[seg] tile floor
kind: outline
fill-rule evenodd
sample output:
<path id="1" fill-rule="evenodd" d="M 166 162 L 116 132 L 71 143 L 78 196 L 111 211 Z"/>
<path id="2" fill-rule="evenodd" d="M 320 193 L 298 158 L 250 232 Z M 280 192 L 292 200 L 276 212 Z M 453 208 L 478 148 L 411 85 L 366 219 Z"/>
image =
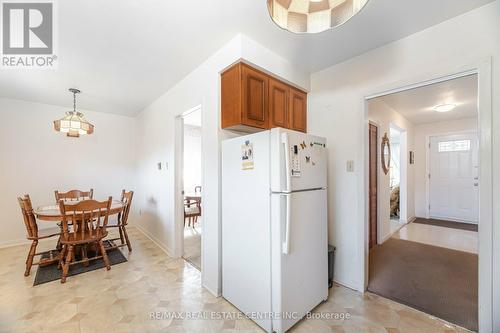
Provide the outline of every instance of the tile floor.
<path id="1" fill-rule="evenodd" d="M 236 309 L 222 298 L 217 298 L 200 286 L 200 272 L 181 259 L 170 258 L 138 230 L 131 227 L 129 233 L 134 251 L 128 256 L 129 262 L 113 266 L 109 272 L 103 269 L 68 278 L 67 284 L 62 285 L 57 281 L 34 287 L 32 285 L 36 268 L 28 278 L 23 277 L 25 256 L 29 247 L 23 245 L 0 250 L 0 332 L 61 332 L 65 333 L 134 332 L 264 332 L 248 319 L 222 319 L 204 320 L 167 318 L 163 313 L 179 311 L 190 311 L 205 314 L 236 313 Z M 306 319 L 298 323 L 290 332 L 387 332 L 391 333 L 434 332 L 464 332 L 466 331 L 407 307 L 369 293 L 362 294 L 340 286 L 336 286 L 330 290 L 329 301 L 320 305 L 312 312 L 316 315 L 338 313 L 350 317 L 342 319 Z M 163 318 L 155 320 L 150 318 L 154 312 L 159 312 Z M 51 243 L 43 243 L 46 248 Z"/>
<path id="2" fill-rule="evenodd" d="M 186 226 L 184 230 L 184 255 L 183 257 L 199 270 L 201 270 L 201 234 L 202 230 L 201 223 L 201 219 L 199 219 L 194 228 L 190 226 Z"/>
<path id="3" fill-rule="evenodd" d="M 417 242 L 430 245 L 477 254 L 478 252 L 478 232 L 430 225 L 415 223 L 409 223 L 394 233 L 393 237 L 399 239 Z"/>

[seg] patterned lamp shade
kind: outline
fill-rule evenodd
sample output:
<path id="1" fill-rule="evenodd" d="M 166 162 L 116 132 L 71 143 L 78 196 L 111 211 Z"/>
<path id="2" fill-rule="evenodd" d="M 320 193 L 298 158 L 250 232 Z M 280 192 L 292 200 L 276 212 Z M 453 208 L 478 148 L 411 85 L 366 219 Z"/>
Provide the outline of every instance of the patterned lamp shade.
<path id="1" fill-rule="evenodd" d="M 294 33 L 319 33 L 339 26 L 343 24 L 358 13 L 366 4 L 369 0 L 267 0 L 269 13 L 273 21 L 280 27 Z"/>
<path id="2" fill-rule="evenodd" d="M 67 136 L 72 137 L 78 137 L 81 135 L 92 134 L 94 130 L 94 125 L 90 124 L 84 117 L 82 113 L 73 111 L 71 111 L 66 113 L 64 117 L 58 120 L 54 121 L 54 126 L 55 130 L 63 133 L 67 133 Z"/>
<path id="3" fill-rule="evenodd" d="M 81 92 L 77 89 L 71 88 L 69 90 L 73 95 L 73 111 L 66 112 L 66 114 L 63 118 L 54 121 L 54 129 L 59 132 L 66 133 L 68 137 L 79 137 L 80 135 L 91 134 L 94 132 L 94 126 L 85 119 L 82 113 L 76 111 L 76 94 Z"/>

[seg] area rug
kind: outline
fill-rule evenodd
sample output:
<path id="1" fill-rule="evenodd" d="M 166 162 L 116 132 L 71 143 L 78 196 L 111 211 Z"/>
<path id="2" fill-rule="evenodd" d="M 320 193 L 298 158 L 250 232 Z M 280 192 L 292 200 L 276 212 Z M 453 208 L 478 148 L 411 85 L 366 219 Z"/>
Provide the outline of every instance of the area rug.
<path id="1" fill-rule="evenodd" d="M 414 242 L 391 238 L 381 245 L 377 245 L 370 252 L 369 281 L 368 290 L 374 293 L 406 305 L 473 331 L 478 331 L 478 255 Z"/>
<path id="2" fill-rule="evenodd" d="M 412 222 L 414 223 L 431 225 L 450 228 L 472 231 L 478 232 L 478 226 L 477 224 L 473 224 L 460 222 L 449 221 L 436 219 L 431 219 L 417 218 Z"/>
<path id="3" fill-rule="evenodd" d="M 55 263 L 47 266 L 38 267 L 34 281 L 33 287 L 35 286 L 56 280 L 60 280 L 62 270 L 58 269 L 58 265 L 59 264 Z M 90 260 L 88 266 L 84 266 L 83 263 L 71 265 L 69 270 L 68 277 L 80 274 L 99 269 L 104 269 L 105 265 L 102 259 L 97 259 L 95 260 Z M 119 264 L 128 261 L 119 249 L 107 250 L 108 257 L 111 265 Z M 111 244 L 107 240 L 104 245 L 108 248 Z M 94 255 L 93 253 L 88 253 L 89 258 Z M 80 258 L 77 256 L 77 261 Z"/>

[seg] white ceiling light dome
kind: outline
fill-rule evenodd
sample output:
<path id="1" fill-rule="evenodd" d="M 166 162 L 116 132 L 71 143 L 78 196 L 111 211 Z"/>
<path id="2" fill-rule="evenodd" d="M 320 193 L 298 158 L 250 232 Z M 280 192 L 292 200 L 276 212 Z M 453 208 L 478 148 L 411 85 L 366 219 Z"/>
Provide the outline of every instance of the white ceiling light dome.
<path id="1" fill-rule="evenodd" d="M 268 7 L 271 18 L 280 27 L 294 33 L 319 33 L 340 26 L 362 10 L 369 0 L 267 0 Z"/>
<path id="2" fill-rule="evenodd" d="M 455 109 L 457 105 L 455 104 L 442 104 L 434 107 L 434 111 L 442 113 L 449 112 Z"/>

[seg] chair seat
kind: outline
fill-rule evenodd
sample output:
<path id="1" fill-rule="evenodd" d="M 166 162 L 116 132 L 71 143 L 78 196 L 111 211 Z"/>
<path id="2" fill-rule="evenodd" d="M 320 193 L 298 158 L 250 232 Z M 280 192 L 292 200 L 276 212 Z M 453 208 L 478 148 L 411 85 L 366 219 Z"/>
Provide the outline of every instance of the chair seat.
<path id="1" fill-rule="evenodd" d="M 38 237 L 29 237 L 28 235 L 27 239 L 32 240 L 47 238 L 51 237 L 58 236 L 60 235 L 61 231 L 59 227 L 51 227 L 53 228 L 42 229 L 38 230 Z"/>
<path id="2" fill-rule="evenodd" d="M 190 206 L 192 207 L 185 207 L 185 215 L 188 216 L 196 215 L 201 213 L 200 207 L 194 206 Z"/>
<path id="3" fill-rule="evenodd" d="M 107 231 L 105 232 L 101 232 L 100 236 L 97 235 L 95 231 L 92 235 L 91 235 L 89 231 L 85 231 L 83 235 L 79 232 L 78 233 L 70 232 L 67 236 L 61 235 L 61 244 L 81 244 L 98 241 L 102 239 L 108 235 Z"/>

